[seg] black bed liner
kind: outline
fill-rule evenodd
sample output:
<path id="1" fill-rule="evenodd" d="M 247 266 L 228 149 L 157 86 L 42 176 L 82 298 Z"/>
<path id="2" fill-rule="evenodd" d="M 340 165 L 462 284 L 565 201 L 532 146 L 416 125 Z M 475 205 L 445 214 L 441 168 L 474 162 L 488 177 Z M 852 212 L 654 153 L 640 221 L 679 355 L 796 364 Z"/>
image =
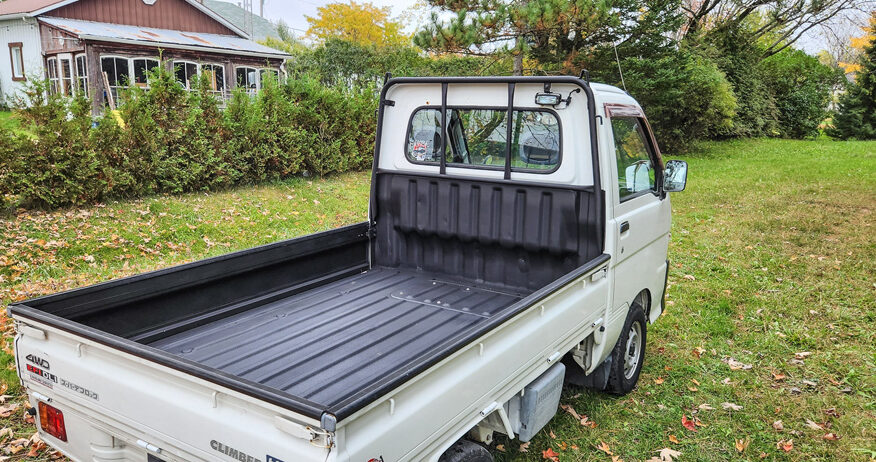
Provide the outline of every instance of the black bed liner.
<path id="1" fill-rule="evenodd" d="M 397 370 L 406 368 L 417 357 L 435 350 L 444 340 L 465 329 L 484 323 L 521 299 L 523 294 L 510 293 L 453 282 L 439 276 L 416 271 L 378 267 L 281 300 L 153 342 L 151 346 L 278 390 L 332 407 L 358 391 L 361 387 Z"/>
<path id="2" fill-rule="evenodd" d="M 552 81 L 578 84 L 587 93 L 595 186 L 571 188 L 563 185 L 384 172 L 374 167 L 369 222 L 354 225 L 10 305 L 11 315 L 31 319 L 254 397 L 317 420 L 330 432 L 339 422 L 576 279 L 604 265 L 610 257 L 602 252 L 604 237 L 604 197 L 599 185 L 592 92 L 583 81 L 566 77 L 392 79 L 383 90 L 378 118 L 378 153 L 386 88 L 399 82 L 503 83 Z"/>

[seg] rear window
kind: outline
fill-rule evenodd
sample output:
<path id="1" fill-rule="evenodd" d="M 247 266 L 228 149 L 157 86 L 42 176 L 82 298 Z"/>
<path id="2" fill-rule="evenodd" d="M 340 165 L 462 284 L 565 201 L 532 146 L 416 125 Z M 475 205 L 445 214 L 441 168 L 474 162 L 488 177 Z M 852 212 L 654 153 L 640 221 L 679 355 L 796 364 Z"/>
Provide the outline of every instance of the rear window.
<path id="1" fill-rule="evenodd" d="M 493 169 L 504 169 L 507 150 L 507 109 L 447 108 L 447 132 L 441 130 L 441 108 L 421 108 L 414 112 L 409 127 L 406 144 L 406 156 L 413 163 L 438 164 L 441 159 L 442 132 L 447 134 L 446 153 L 447 166 Z M 550 110 L 518 110 L 512 111 L 511 158 L 512 171 L 552 171 L 559 165 L 561 157 L 561 129 L 558 117 Z"/>

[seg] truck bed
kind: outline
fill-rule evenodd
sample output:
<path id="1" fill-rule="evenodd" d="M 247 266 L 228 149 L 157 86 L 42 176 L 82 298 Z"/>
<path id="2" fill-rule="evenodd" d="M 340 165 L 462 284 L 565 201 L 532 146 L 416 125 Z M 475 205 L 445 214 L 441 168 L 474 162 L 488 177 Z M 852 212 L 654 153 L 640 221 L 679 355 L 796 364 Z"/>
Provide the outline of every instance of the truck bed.
<path id="1" fill-rule="evenodd" d="M 405 369 L 418 357 L 434 352 L 455 335 L 500 314 L 522 298 L 522 294 L 454 282 L 429 273 L 407 269 L 376 267 L 369 270 L 227 317 L 154 341 L 148 345 L 209 367 L 315 402 L 333 406 L 381 378 Z"/>
<path id="2" fill-rule="evenodd" d="M 588 187 L 574 188 L 506 181 L 376 172 L 371 213 L 375 220 L 27 301 L 9 307 L 13 315 L 49 325 L 262 400 L 321 422 L 326 430 L 485 334 L 608 258 L 601 253 L 596 194 Z"/>

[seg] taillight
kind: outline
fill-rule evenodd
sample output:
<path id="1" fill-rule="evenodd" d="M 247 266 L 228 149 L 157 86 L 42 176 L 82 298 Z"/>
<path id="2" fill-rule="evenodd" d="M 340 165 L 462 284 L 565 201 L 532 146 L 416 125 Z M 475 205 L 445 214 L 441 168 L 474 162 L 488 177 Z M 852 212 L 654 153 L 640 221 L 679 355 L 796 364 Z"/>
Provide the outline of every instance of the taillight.
<path id="1" fill-rule="evenodd" d="M 43 402 L 38 402 L 40 425 L 43 431 L 62 441 L 67 442 L 67 437 L 63 414 L 60 410 Z"/>

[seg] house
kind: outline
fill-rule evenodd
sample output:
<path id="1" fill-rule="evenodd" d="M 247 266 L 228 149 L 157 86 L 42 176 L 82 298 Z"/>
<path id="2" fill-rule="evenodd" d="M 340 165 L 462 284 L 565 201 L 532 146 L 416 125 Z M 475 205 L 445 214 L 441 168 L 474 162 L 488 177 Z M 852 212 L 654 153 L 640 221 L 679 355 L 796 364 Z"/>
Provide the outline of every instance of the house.
<path id="1" fill-rule="evenodd" d="M 50 91 L 66 94 L 85 92 L 93 99 L 95 112 L 114 106 L 119 96 L 119 90 L 128 85 L 148 88 L 148 71 L 160 65 L 160 58 L 173 69 L 181 85 L 191 89 L 193 80 L 201 74 L 206 74 L 217 97 L 226 98 L 235 87 L 244 87 L 250 92 L 258 92 L 266 75 L 282 76 L 284 64 L 289 55 L 255 42 L 240 28 L 198 0 L 5 0 L 0 3 L 0 48 L 8 48 L 8 61 L 0 59 L 0 96 L 8 98 L 19 91 L 29 78 L 46 78 L 50 83 Z"/>

